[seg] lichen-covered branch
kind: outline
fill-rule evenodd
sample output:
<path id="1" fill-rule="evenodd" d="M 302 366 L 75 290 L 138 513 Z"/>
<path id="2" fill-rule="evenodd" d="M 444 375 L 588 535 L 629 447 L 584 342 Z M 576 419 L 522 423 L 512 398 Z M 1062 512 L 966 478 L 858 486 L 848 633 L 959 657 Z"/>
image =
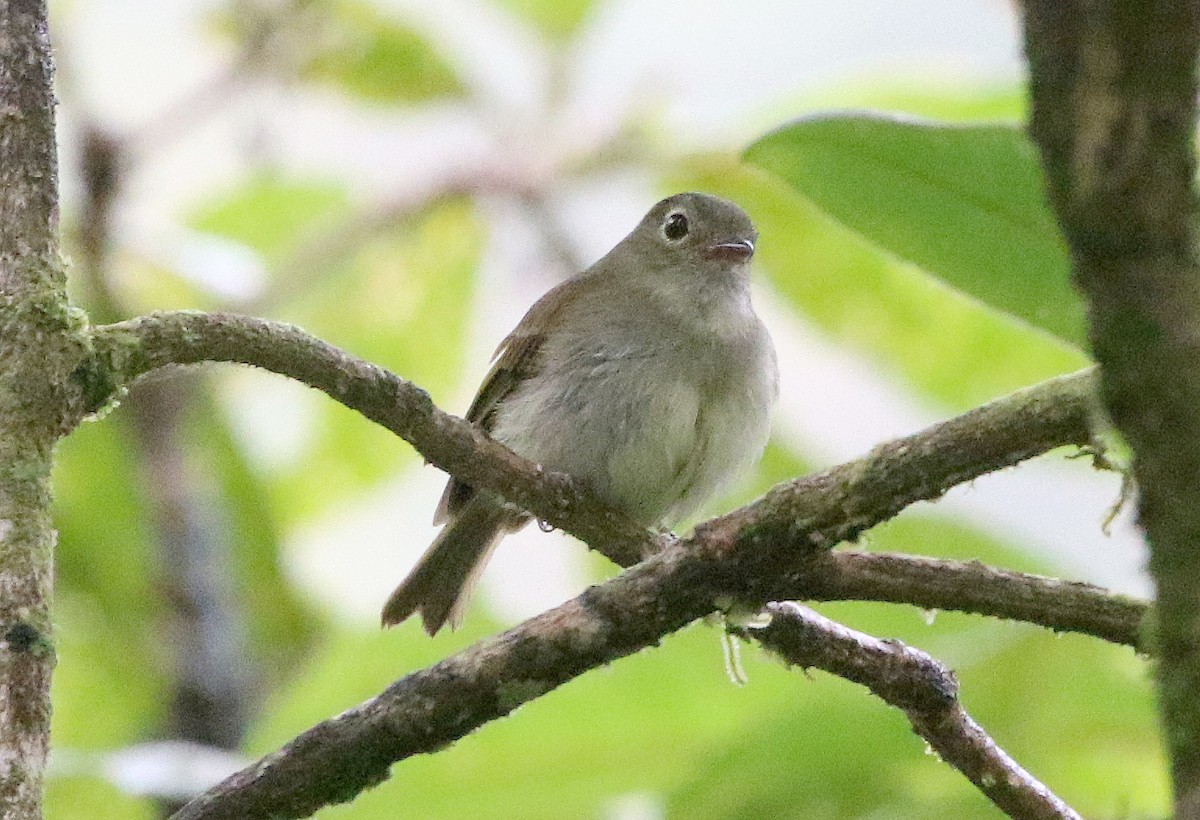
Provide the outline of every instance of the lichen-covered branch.
<path id="1" fill-rule="evenodd" d="M 1071 250 L 1075 280 L 1088 302 L 1092 345 L 1101 369 L 1101 393 L 1112 419 L 1131 445 L 1139 491 L 1139 519 L 1147 534 L 1158 601 L 1158 676 L 1165 735 L 1169 747 L 1178 817 L 1200 817 L 1200 558 L 1200 298 L 1200 263 L 1196 250 L 1195 133 L 1197 110 L 1197 55 L 1200 50 L 1200 3 L 1195 0 L 1153 0 L 1141 3 L 1026 0 L 1025 41 L 1030 64 L 1032 103 L 1031 134 L 1040 149 L 1053 205 Z"/>
<path id="2" fill-rule="evenodd" d="M 880 640 L 837 623 L 795 602 L 784 602 L 768 605 L 769 623 L 763 627 L 738 629 L 738 635 L 754 638 L 795 667 L 821 669 L 864 686 L 887 703 L 904 712 L 918 735 L 945 761 L 958 770 L 1009 816 L 1021 820 L 1080 820 L 1078 814 L 1006 754 L 970 716 L 958 701 L 958 684 L 953 673 L 927 654 L 893 640 Z"/>
<path id="3" fill-rule="evenodd" d="M 305 817 L 328 803 L 352 800 L 359 791 L 385 780 L 392 763 L 416 754 L 433 752 L 583 673 L 650 646 L 711 608 L 711 589 L 693 581 L 694 562 L 680 543 L 675 546 L 572 600 L 495 637 L 476 644 L 428 668 L 403 677 L 377 697 L 312 728 L 278 750 L 230 778 L 186 806 L 173 820 L 280 818 Z"/>
<path id="4" fill-rule="evenodd" d="M 1088 443 L 1092 374 L 1085 372 L 1053 380 L 875 449 L 868 456 L 814 476 L 781 485 L 753 504 L 699 526 L 691 539 L 647 533 L 614 512 L 601 508 L 567 477 L 545 472 L 486 438 L 468 424 L 437 409 L 418 387 L 287 325 L 242 316 L 171 312 L 98 328 L 93 333 L 94 356 L 87 369 L 94 402 L 104 402 L 114 390 L 157 368 L 212 360 L 242 362 L 289 375 L 323 391 L 405 438 L 433 463 L 470 482 L 497 491 L 626 565 L 651 554 L 619 577 L 542 616 L 396 683 L 378 698 L 313 729 L 186 807 L 179 817 L 299 817 L 327 803 L 345 800 L 386 777 L 389 765 L 406 756 L 434 750 L 581 673 L 655 643 L 665 635 L 729 602 L 755 606 L 790 597 L 830 597 L 839 584 L 849 597 L 864 597 L 873 583 L 897 600 L 921 594 L 955 608 L 945 587 L 914 591 L 928 566 L 916 559 L 906 587 L 879 583 L 878 565 L 857 566 L 830 553 L 831 548 L 920 500 L 935 499 L 952 486 L 1061 445 Z M 1035 607 L 1000 603 L 1006 585 L 1013 598 L 1040 601 L 1067 593 L 1072 602 L 1037 618 L 1055 628 L 1088 630 L 1133 642 L 1145 610 L 1093 589 L 973 566 L 945 564 L 948 572 L 967 578 L 989 577 L 988 594 L 964 596 L 963 609 L 987 613 L 989 602 L 1018 618 Z"/>
<path id="5" fill-rule="evenodd" d="M 151 371 L 168 366 L 220 361 L 248 364 L 291 377 L 317 389 L 391 431 L 414 446 L 429 462 L 475 485 L 497 489 L 514 502 L 569 531 L 624 565 L 633 564 L 656 544 L 646 531 L 616 512 L 598 509 L 584 490 L 564 475 L 546 472 L 483 435 L 475 427 L 436 408 L 425 391 L 375 365 L 351 355 L 291 325 L 241 315 L 184 311 L 155 314 L 95 329 L 93 334 L 94 356 L 88 370 L 93 402 L 97 407 L 110 400 L 118 388 Z"/>
<path id="6" fill-rule="evenodd" d="M 559 607 L 396 682 L 378 697 L 316 726 L 194 801 L 178 814 L 177 819 L 302 817 L 329 803 L 351 800 L 359 791 L 384 780 L 392 763 L 416 754 L 432 752 L 580 674 L 657 643 L 661 637 L 713 609 L 712 599 L 725 589 L 718 579 L 738 576 L 738 561 L 698 557 L 692 544 L 677 541 L 661 553 Z M 975 781 L 986 783 L 993 799 L 1043 805 L 1053 798 L 1028 793 L 1033 783 L 989 783 L 998 770 L 1021 771 L 962 714 L 937 701 L 926 703 L 927 683 L 919 681 L 911 690 L 895 679 L 889 696 L 918 711 L 923 731 L 938 735 L 937 748 Z M 886 657 L 882 668 L 843 675 L 854 681 L 887 674 Z M 1031 583 L 1009 590 L 1017 598 L 1045 579 L 1030 579 Z M 1125 631 L 1133 633 L 1137 618 L 1133 616 Z M 1073 815 L 1017 814 L 1032 817 Z M 947 567 L 952 577 L 962 568 Z M 712 564 L 732 563 L 720 570 Z M 758 629 L 747 636 L 761 638 Z"/>

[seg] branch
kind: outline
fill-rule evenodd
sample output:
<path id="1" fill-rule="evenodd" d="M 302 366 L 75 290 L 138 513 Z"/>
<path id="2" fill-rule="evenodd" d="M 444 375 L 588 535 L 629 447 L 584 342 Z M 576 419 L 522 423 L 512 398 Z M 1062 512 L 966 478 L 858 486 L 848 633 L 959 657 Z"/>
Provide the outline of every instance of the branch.
<path id="1" fill-rule="evenodd" d="M 713 609 L 711 575 L 689 544 L 675 543 L 660 553 L 603 584 L 492 639 L 480 642 L 437 664 L 397 681 L 378 697 L 318 725 L 195 800 L 177 815 L 175 819 L 302 817 L 329 803 L 352 800 L 359 790 L 381 783 L 393 763 L 416 754 L 433 752 L 577 676 L 659 642 L 663 636 Z M 923 730 L 937 735 L 936 749 L 975 779 L 987 784 L 996 766 L 1019 770 L 1000 750 L 984 744 L 982 732 L 975 727 L 963 738 L 952 735 L 973 727 L 968 718 L 918 697 L 903 701 L 907 712 L 918 707 Z M 1014 787 L 1006 781 L 988 784 L 988 794 L 997 800 L 1018 799 L 1007 794 Z M 849 678 L 862 682 L 863 669 Z"/>
<path id="2" fill-rule="evenodd" d="M 360 791 L 385 780 L 393 763 L 416 754 L 433 752 L 581 674 L 647 647 L 713 608 L 708 590 L 693 581 L 692 562 L 681 544 L 677 545 L 566 603 L 394 683 L 379 696 L 310 729 L 280 749 L 238 773 L 188 804 L 173 820 L 305 817 L 326 804 L 351 800 Z"/>
<path id="3" fill-rule="evenodd" d="M 291 325 L 241 315 L 184 311 L 159 313 L 93 329 L 94 352 L 84 380 L 93 387 L 91 402 L 98 408 L 139 377 L 163 367 L 218 361 L 248 364 L 294 378 L 321 391 L 408 441 L 431 463 L 466 482 L 498 492 L 540 518 L 576 536 L 620 565 L 629 566 L 673 540 L 650 534 L 621 514 L 599 506 L 585 489 L 565 475 L 544 470 L 483 435 L 475 427 L 436 408 L 425 391 L 383 369 L 355 357 Z M 914 502 L 939 498 L 951 487 L 1062 445 L 1088 443 L 1093 373 L 1084 371 L 1023 390 L 913 435 L 876 447 L 869 455 L 820 474 L 779 485 L 757 503 L 696 528 L 703 541 L 721 551 L 748 546 L 764 554 L 759 542 L 772 541 L 780 551 L 823 551 L 892 516 Z"/>
<path id="4" fill-rule="evenodd" d="M 737 565 L 717 573 L 695 554 L 695 546 L 680 542 L 611 580 L 492 639 L 480 642 L 437 664 L 397 681 L 378 697 L 318 725 L 190 803 L 175 819 L 302 817 L 329 803 L 351 800 L 357 793 L 386 779 L 390 765 L 404 758 L 437 750 L 577 676 L 659 642 L 664 635 L 711 611 L 717 590 L 711 582 L 715 574 L 737 574 Z M 983 733 L 976 728 L 967 735 L 973 745 L 961 750 L 947 733 L 954 729 L 933 718 L 938 712 L 920 711 L 927 732 L 940 732 L 936 747 L 946 758 L 986 783 L 993 768 L 1002 765 L 1018 768 L 996 748 L 982 744 Z M 959 733 L 974 725 L 950 710 L 942 717 L 957 720 Z M 989 794 L 1011 790 L 1011 783 L 990 783 Z"/>
<path id="5" fill-rule="evenodd" d="M 968 714 L 958 701 L 958 684 L 953 673 L 927 654 L 893 640 L 880 640 L 843 626 L 791 601 L 768 605 L 770 622 L 766 627 L 735 630 L 742 638 L 751 636 L 792 664 L 803 668 L 816 667 L 867 687 L 885 702 L 905 712 L 915 730 L 943 760 L 958 769 L 1007 815 L 1020 820 L 1052 820 L 1056 818 L 1079 818 L 1078 814 L 1008 756 Z"/>
<path id="6" fill-rule="evenodd" d="M 963 562 L 897 554 L 838 551 L 830 553 L 813 571 L 803 595 L 792 596 L 812 600 L 858 600 L 909 604 L 927 609 L 960 611 L 1032 623 L 1059 632 L 1077 632 L 1132 647 L 1146 655 L 1152 651 L 1145 626 L 1151 611 L 1147 602 L 1088 584 L 998 569 L 973 561 Z"/>
<path id="7" fill-rule="evenodd" d="M 741 590 L 722 582 L 722 595 L 737 592 L 748 600 L 815 599 L 873 599 L 1008 617 L 1137 646 L 1146 604 L 1089 586 L 991 569 L 976 563 L 938 562 L 913 557 L 828 552 L 839 541 L 848 540 L 916 501 L 937 498 L 949 487 L 1063 444 L 1087 442 L 1092 372 L 1084 371 L 1024 390 L 907 437 L 880 446 L 867 456 L 812 476 L 782 484 L 755 503 L 697 527 L 691 546 L 717 562 L 746 562 L 738 571 L 758 580 Z M 210 360 L 243 362 L 284 374 L 317 388 L 407 440 L 431 463 L 469 482 L 495 490 L 545 520 L 573 534 L 624 567 L 678 540 L 649 534 L 619 514 L 599 506 L 567 476 L 544 471 L 482 435 L 475 427 L 436 408 L 424 392 L 405 380 L 347 354 L 291 325 L 241 316 L 184 312 L 159 314 L 94 329 L 93 382 L 113 390 L 159 368 Z"/>
<path id="8" fill-rule="evenodd" d="M 598 507 L 583 488 L 564 475 L 545 471 L 482 434 L 475 427 L 436 408 L 425 391 L 383 369 L 348 354 L 294 326 L 245 316 L 185 311 L 155 314 L 93 329 L 93 355 L 85 380 L 93 388 L 90 400 L 98 409 L 139 377 L 163 367 L 218 361 L 248 364 L 291 377 L 321 391 L 408 441 L 432 464 L 472 484 L 501 492 L 511 501 L 571 533 L 625 566 L 636 562 L 645 553 L 654 551 L 665 539 L 653 536 L 619 513 Z"/>
<path id="9" fill-rule="evenodd" d="M 1200 261 L 1196 249 L 1195 130 L 1197 111 L 1197 56 L 1200 51 L 1200 1 L 1158 0 L 1133 4 L 1027 0 L 1024 39 L 1031 67 L 1031 133 L 1042 155 L 1051 200 L 1071 251 L 1075 281 L 1087 300 L 1093 348 L 1102 373 L 1101 392 L 1112 419 L 1130 443 L 1139 491 L 1139 518 L 1150 542 L 1150 568 L 1157 590 L 1159 613 L 1159 690 L 1179 817 L 1200 817 L 1200 601 L 1200 377 Z"/>
<path id="10" fill-rule="evenodd" d="M 432 751 L 588 670 L 658 642 L 662 636 L 712 611 L 720 600 L 758 606 L 806 590 L 844 588 L 860 594 L 879 580 L 853 579 L 854 563 L 831 557 L 829 549 L 917 501 L 937 498 L 953 485 L 1063 444 L 1088 442 L 1090 372 L 1059 378 L 1000 400 L 906 438 L 882 445 L 864 458 L 811 477 L 783 484 L 755 503 L 698 527 L 692 539 L 650 535 L 615 513 L 601 508 L 568 477 L 544 471 L 483 436 L 472 426 L 437 409 L 421 389 L 285 324 L 223 314 L 167 313 L 94 329 L 89 382 L 115 390 L 160 367 L 214 360 L 242 362 L 289 375 L 319 389 L 405 438 L 433 463 L 467 481 L 500 492 L 538 516 L 578 536 L 624 565 L 652 552 L 653 556 L 615 579 L 500 636 L 399 681 L 378 698 L 315 728 L 192 803 L 180 817 L 302 816 L 328 803 L 345 800 L 385 778 L 390 764 L 409 755 Z M 1110 597 L 1093 590 L 1065 608 L 1063 628 L 1089 629 L 1088 624 L 1104 622 Z M 1034 590 L 1050 595 L 1057 582 L 996 572 L 990 592 L 1009 589 L 1017 599 Z M 1135 636 L 1144 606 L 1125 608 L 1131 620 L 1113 633 Z M 966 609 L 986 612 L 987 599 L 968 597 Z M 943 609 L 955 606 L 934 588 Z M 1080 615 L 1091 604 L 1101 611 Z M 1008 614 L 1023 611 L 1005 603 Z M 979 572 L 965 564 L 956 571 Z"/>

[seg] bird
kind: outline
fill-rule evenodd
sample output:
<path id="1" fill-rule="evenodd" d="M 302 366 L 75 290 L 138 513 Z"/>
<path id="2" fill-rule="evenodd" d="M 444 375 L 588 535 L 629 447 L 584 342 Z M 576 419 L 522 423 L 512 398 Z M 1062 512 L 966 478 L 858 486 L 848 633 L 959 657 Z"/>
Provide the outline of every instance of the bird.
<path id="1" fill-rule="evenodd" d="M 465 418 L 511 450 L 548 470 L 565 472 L 583 483 L 602 501 L 649 528 L 663 528 L 686 519 L 761 455 L 769 436 L 770 410 L 778 395 L 778 370 L 773 342 L 752 306 L 749 267 L 759 237 L 749 216 L 737 204 L 709 194 L 686 191 L 656 203 L 631 232 L 589 268 L 546 292 L 495 350 L 492 365 Z M 446 625 L 460 626 L 471 591 L 500 539 L 526 525 L 532 517 L 495 494 L 450 477 L 433 518 L 443 528 L 382 609 L 382 626 L 390 628 L 418 612 L 430 637 Z"/>

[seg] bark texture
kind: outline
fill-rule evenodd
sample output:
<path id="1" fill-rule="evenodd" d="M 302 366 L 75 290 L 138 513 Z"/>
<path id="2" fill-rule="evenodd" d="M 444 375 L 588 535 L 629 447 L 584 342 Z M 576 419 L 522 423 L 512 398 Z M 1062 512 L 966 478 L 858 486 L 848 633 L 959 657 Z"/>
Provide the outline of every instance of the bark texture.
<path id="1" fill-rule="evenodd" d="M 51 60 L 44 3 L 39 0 L 0 0 L 0 816 L 18 818 L 39 817 L 50 717 L 49 689 L 53 660 L 49 614 L 54 536 L 49 514 L 49 478 L 55 441 L 77 423 L 82 401 L 71 373 L 81 359 L 85 336 L 66 304 L 63 273 L 57 249 L 57 188 Z"/>
<path id="2" fill-rule="evenodd" d="M 1178 817 L 1200 818 L 1200 577 L 1200 272 L 1195 251 L 1195 194 L 1196 59 L 1200 38 L 1200 4 L 1194 0 L 1156 0 L 1140 3 L 1041 0 L 1026 3 L 1025 29 L 1032 97 L 1031 133 L 1042 154 L 1052 202 L 1071 249 L 1075 281 L 1088 302 L 1092 345 L 1101 369 L 1101 394 L 1111 416 L 1134 450 L 1134 472 L 1140 488 L 1139 519 L 1147 534 L 1158 601 L 1158 674 L 1163 723 L 1170 753 Z"/>

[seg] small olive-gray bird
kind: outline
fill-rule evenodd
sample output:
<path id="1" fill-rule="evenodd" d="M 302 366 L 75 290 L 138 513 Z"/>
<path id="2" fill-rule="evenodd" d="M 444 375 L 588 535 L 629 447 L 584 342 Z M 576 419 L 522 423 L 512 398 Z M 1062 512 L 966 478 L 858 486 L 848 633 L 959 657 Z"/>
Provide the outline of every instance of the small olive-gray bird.
<path id="1" fill-rule="evenodd" d="M 758 235 L 746 213 L 732 202 L 701 193 L 681 193 L 658 202 L 631 233 L 583 273 L 554 288 L 536 302 L 497 350 L 495 361 L 466 418 L 523 457 L 585 482 L 600 498 L 650 528 L 675 523 L 691 513 L 760 455 L 768 437 L 769 411 L 777 394 L 777 365 L 771 338 L 752 308 L 748 267 Z M 450 479 L 433 520 L 445 527 L 383 608 L 382 623 L 390 627 L 419 611 L 428 634 L 461 621 L 469 594 L 499 539 L 527 524 L 530 516 L 492 494 Z"/>

